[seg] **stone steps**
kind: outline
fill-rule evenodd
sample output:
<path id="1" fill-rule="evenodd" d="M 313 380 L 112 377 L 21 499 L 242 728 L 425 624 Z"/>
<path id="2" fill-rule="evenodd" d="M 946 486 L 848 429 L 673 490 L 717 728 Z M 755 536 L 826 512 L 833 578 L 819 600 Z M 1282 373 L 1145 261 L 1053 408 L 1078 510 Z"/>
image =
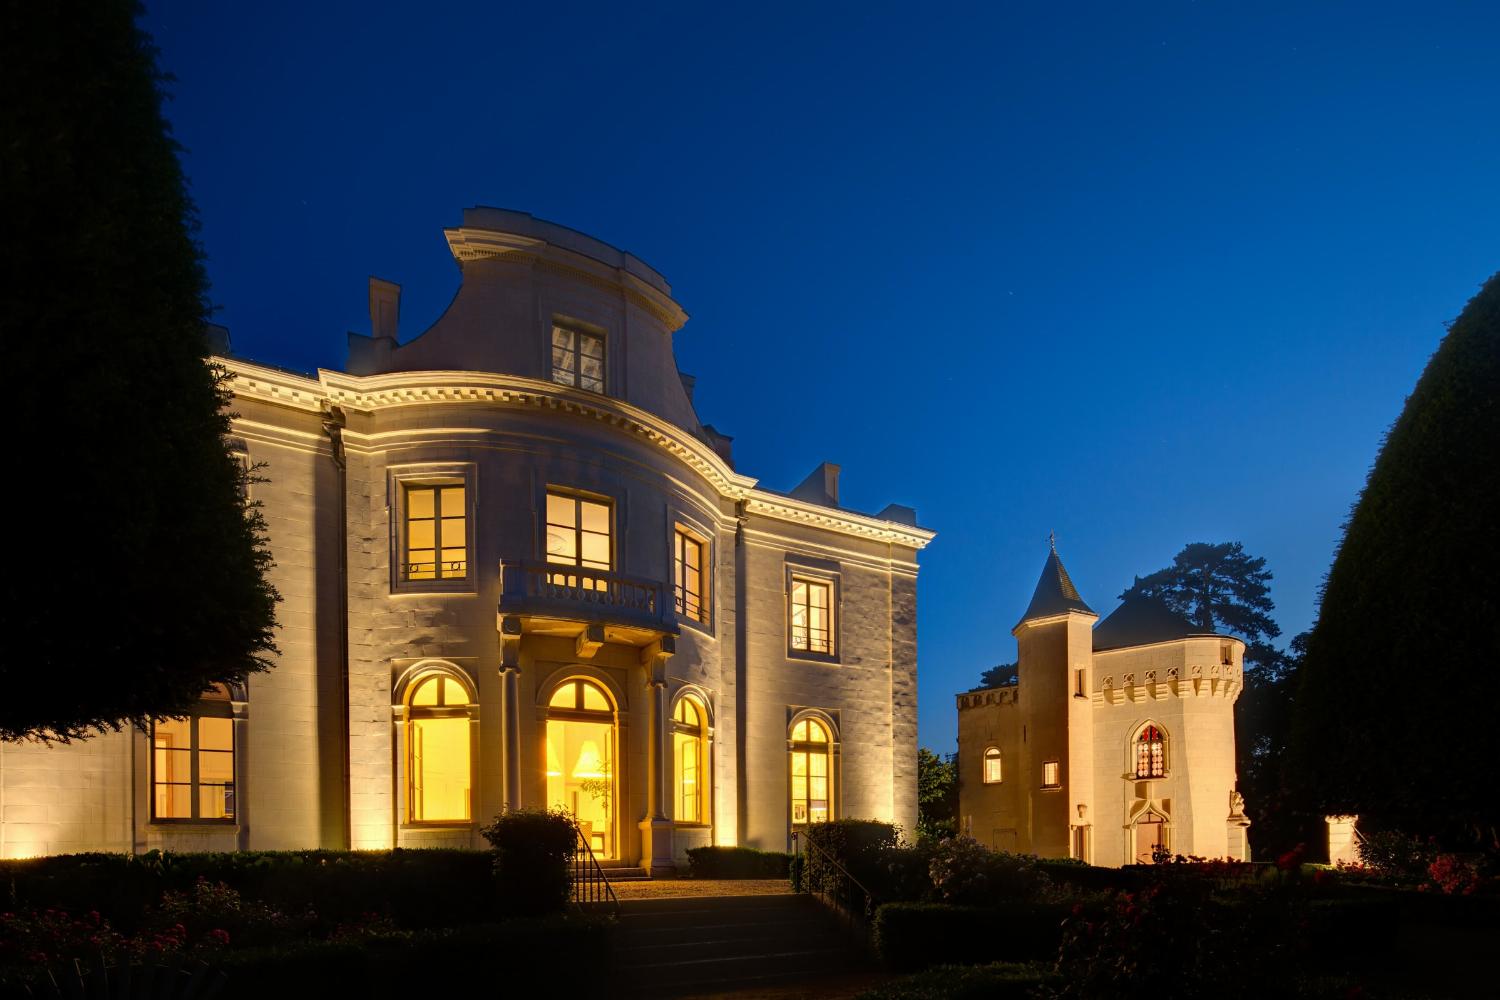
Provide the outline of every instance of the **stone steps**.
<path id="1" fill-rule="evenodd" d="M 810 896 L 780 895 L 660 898 L 622 901 L 618 924 L 612 936 L 616 986 L 621 996 L 674 995 L 737 989 L 863 968 L 868 960 L 847 928 Z"/>

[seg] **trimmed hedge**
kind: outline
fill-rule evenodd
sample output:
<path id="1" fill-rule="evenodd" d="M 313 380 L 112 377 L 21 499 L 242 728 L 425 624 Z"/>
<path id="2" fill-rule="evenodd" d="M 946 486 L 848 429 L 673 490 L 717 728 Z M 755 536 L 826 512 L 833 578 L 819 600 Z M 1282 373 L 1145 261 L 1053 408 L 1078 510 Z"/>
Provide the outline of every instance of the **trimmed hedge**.
<path id="1" fill-rule="evenodd" d="M 782 852 L 764 851 L 746 847 L 707 846 L 687 850 L 691 877 L 699 879 L 736 879 L 785 878 L 789 876 L 792 855 Z"/>
<path id="2" fill-rule="evenodd" d="M 291 915 L 312 909 L 328 923 L 355 921 L 369 913 L 383 914 L 409 930 L 494 921 L 501 915 L 491 852 L 439 849 L 400 849 L 378 852 L 306 851 L 171 854 L 153 851 L 136 857 L 114 854 L 79 854 L 0 862 L 0 888 L 8 908 L 51 907 L 79 914 L 97 910 L 121 931 L 135 931 L 146 908 L 157 904 L 164 891 L 188 891 L 200 877 L 229 885 L 250 899 L 265 903 Z"/>
<path id="3" fill-rule="evenodd" d="M 1057 977 L 1046 966 L 1030 963 L 997 963 L 978 967 L 946 965 L 912 975 L 860 994 L 857 1000 L 987 1000 L 991 998 L 1025 998 L 1034 996 L 1040 988 L 1054 983 Z"/>
<path id="4" fill-rule="evenodd" d="M 480 831 L 495 849 L 495 873 L 502 908 L 509 914 L 536 915 L 560 911 L 568 902 L 572 881 L 572 866 L 578 851 L 579 831 L 576 818 L 560 809 L 521 809 L 504 813 Z"/>
<path id="5" fill-rule="evenodd" d="M 346 996 L 369 1000 L 427 995 L 436 988 L 477 987 L 489 992 L 513 990 L 519 994 L 550 981 L 552 990 L 565 983 L 568 991 L 580 995 L 608 995 L 607 921 L 601 918 L 551 917 L 327 942 L 308 942 L 284 947 L 230 952 L 215 964 L 227 977 L 219 1000 L 260 999 L 278 993 L 284 996 Z"/>
<path id="6" fill-rule="evenodd" d="M 1061 937 L 1061 924 L 1071 910 L 1066 904 L 1014 902 L 990 907 L 972 907 L 933 903 L 893 903 L 880 906 L 875 915 L 874 942 L 877 953 L 890 968 L 900 971 L 915 971 L 942 964 L 974 965 L 988 962 L 1045 960 L 1056 956 Z"/>

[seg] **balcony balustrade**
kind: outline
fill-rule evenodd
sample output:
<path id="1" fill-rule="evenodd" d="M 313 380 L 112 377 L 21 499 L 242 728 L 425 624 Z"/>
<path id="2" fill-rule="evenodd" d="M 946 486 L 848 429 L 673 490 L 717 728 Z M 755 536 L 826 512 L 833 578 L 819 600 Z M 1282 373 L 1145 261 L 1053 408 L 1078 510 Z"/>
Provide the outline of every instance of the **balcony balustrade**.
<path id="1" fill-rule="evenodd" d="M 677 634 L 678 629 L 668 587 L 665 583 L 574 565 L 517 561 L 504 563 L 501 568 L 502 586 L 498 611 L 501 615 L 598 625 L 633 630 L 654 635 Z"/>

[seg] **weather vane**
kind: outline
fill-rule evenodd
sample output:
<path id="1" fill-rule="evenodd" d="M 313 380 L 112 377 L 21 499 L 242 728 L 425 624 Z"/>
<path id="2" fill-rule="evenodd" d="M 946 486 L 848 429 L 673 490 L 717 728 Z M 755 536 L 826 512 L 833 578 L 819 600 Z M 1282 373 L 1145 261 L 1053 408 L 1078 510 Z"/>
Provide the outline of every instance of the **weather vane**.
<path id="1" fill-rule="evenodd" d="M 1055 531 L 1049 531 L 1049 544 L 1052 552 L 1056 553 L 1056 540 Z"/>

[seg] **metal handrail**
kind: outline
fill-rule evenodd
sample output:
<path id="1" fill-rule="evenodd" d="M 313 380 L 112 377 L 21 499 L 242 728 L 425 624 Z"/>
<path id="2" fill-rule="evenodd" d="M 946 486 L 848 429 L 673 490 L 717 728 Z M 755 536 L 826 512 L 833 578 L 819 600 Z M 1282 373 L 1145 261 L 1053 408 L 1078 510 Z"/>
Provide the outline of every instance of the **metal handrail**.
<path id="1" fill-rule="evenodd" d="M 865 925 L 870 921 L 878 902 L 876 896 L 829 853 L 814 843 L 810 835 L 805 838 L 806 851 L 801 850 L 804 840 L 801 831 L 791 832 L 794 854 L 805 857 L 802 869 L 800 891 L 806 891 L 820 898 L 823 902 L 842 914 L 855 925 Z M 814 877 L 811 861 L 814 857 L 833 869 L 832 889 L 824 876 Z M 863 944 L 867 928 L 856 926 Z M 860 905 L 855 907 L 856 896 L 853 890 L 858 890 Z"/>
<path id="2" fill-rule="evenodd" d="M 578 849 L 575 853 L 571 895 L 573 904 L 581 907 L 585 904 L 607 904 L 613 912 L 618 913 L 620 909 L 619 900 L 602 867 L 595 856 L 589 843 L 580 829 L 578 833 Z"/>

